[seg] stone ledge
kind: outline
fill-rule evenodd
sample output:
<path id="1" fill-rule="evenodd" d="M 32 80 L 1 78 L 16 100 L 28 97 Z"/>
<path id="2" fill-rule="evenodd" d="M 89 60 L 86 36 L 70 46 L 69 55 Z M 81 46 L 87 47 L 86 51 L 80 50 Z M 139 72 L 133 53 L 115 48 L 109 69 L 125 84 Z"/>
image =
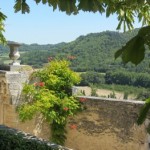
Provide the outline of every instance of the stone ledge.
<path id="1" fill-rule="evenodd" d="M 134 104 L 138 104 L 141 105 L 139 104 L 143 105 L 146 103 L 144 101 L 134 100 L 123 100 L 119 99 L 107 98 L 100 97 L 86 96 L 77 96 L 78 98 L 82 97 L 80 98 L 85 98 L 93 100 L 106 101 L 118 102 L 129 103 Z"/>

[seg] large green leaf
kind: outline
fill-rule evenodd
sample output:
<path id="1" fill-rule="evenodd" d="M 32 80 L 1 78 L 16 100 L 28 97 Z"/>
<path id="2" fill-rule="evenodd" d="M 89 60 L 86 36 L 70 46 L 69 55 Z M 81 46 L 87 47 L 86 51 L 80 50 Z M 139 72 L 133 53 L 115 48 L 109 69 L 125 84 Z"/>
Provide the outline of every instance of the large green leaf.
<path id="1" fill-rule="evenodd" d="M 150 39 L 150 26 L 146 26 L 148 27 L 144 27 L 140 29 L 137 35 L 138 36 L 136 36 L 126 43 L 126 45 L 124 46 L 115 53 L 115 59 L 121 56 L 122 59 L 124 63 L 132 62 L 132 63 L 136 65 L 140 63 L 144 58 L 145 54 L 145 45 L 148 45 L 149 47 Z"/>
<path id="2" fill-rule="evenodd" d="M 125 47 L 123 47 L 124 50 L 122 54 L 122 58 L 123 62 L 127 63 L 128 62 L 130 61 L 136 65 L 141 62 L 144 58 L 145 54 L 144 39 L 141 37 L 137 36 L 135 37 L 127 43 Z"/>
<path id="3" fill-rule="evenodd" d="M 137 122 L 139 125 L 142 124 L 145 120 L 150 108 L 150 98 L 148 98 L 145 103 L 144 107 L 142 107 L 142 108 L 139 115 Z"/>
<path id="4" fill-rule="evenodd" d="M 30 9 L 27 3 L 26 4 L 26 0 L 16 0 L 16 2 L 14 6 L 15 12 L 17 12 L 21 11 L 22 13 L 23 14 L 31 12 L 30 11 Z"/>

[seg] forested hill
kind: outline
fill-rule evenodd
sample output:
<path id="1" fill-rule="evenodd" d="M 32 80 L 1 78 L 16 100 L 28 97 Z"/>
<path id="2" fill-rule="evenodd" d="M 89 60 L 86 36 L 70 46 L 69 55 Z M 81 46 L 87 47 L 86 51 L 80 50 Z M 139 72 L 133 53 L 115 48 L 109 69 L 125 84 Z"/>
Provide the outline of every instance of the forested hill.
<path id="1" fill-rule="evenodd" d="M 114 55 L 115 51 L 119 49 L 122 46 L 131 38 L 138 33 L 136 29 L 134 32 L 123 33 L 108 31 L 105 32 L 88 34 L 87 36 L 81 36 L 74 41 L 63 47 L 63 52 L 67 53 L 76 57 L 75 61 L 74 59 L 73 62 L 73 66 L 75 70 L 80 71 L 84 71 L 91 70 L 103 72 L 113 65 L 118 65 L 118 61 L 114 61 Z"/>
<path id="2" fill-rule="evenodd" d="M 29 44 L 24 44 L 24 43 L 19 47 L 19 51 L 23 51 L 27 52 L 25 51 L 38 50 L 45 50 L 58 49 L 67 44 L 65 42 L 61 42 L 63 43 L 53 44 L 40 45 L 36 43 L 28 45 Z M 9 47 L 8 46 L 4 46 L 0 45 L 0 52 L 4 52 L 9 50 Z"/>
<path id="3" fill-rule="evenodd" d="M 110 31 L 107 31 L 99 33 L 92 33 L 85 36 L 81 36 L 77 38 L 77 39 L 73 41 L 68 43 L 64 43 L 43 45 L 34 44 L 28 45 L 24 44 L 20 47 L 20 51 L 24 51 L 25 53 L 21 56 L 22 63 L 32 65 L 35 67 L 40 67 L 44 64 L 42 63 L 47 63 L 47 61 L 48 57 L 63 58 L 65 59 L 70 58 L 72 63 L 71 67 L 76 71 L 95 71 L 104 72 L 117 68 L 127 68 L 135 71 L 135 69 L 138 70 L 142 71 L 143 67 L 144 66 L 148 67 L 148 62 L 147 60 L 139 66 L 133 69 L 133 66 L 129 64 L 126 66 L 121 65 L 121 61 L 119 58 L 116 62 L 114 59 L 114 54 L 116 50 L 117 50 L 124 45 L 131 38 L 137 34 L 138 30 L 136 29 L 131 32 L 122 33 Z M 147 53 L 147 57 L 149 56 Z M 74 56 L 72 57 L 69 56 Z"/>

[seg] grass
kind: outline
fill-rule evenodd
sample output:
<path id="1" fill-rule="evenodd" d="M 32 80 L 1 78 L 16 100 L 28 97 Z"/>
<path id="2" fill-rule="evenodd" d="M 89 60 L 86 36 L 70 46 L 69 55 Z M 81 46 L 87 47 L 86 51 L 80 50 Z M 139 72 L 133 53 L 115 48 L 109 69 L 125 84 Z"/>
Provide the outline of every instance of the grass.
<path id="1" fill-rule="evenodd" d="M 148 92 L 150 89 L 141 87 L 136 87 L 127 85 L 123 85 L 109 84 L 99 84 L 101 85 L 96 85 L 97 88 L 101 89 L 105 89 L 114 91 L 123 92 L 125 93 L 126 92 L 130 94 L 133 94 L 138 95 L 140 93 L 144 92 Z"/>

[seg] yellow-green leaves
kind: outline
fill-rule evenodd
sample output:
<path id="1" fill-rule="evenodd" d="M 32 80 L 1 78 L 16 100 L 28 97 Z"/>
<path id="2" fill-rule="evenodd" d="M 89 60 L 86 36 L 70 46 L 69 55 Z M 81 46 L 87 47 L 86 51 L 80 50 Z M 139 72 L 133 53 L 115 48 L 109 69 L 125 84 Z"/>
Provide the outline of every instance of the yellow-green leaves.
<path id="1" fill-rule="evenodd" d="M 0 43 L 5 44 L 6 44 L 6 40 L 3 34 L 4 31 L 5 33 L 5 29 L 4 26 L 5 28 L 4 22 L 6 18 L 6 17 L 1 11 L 0 14 Z"/>
<path id="2" fill-rule="evenodd" d="M 65 135 L 65 127 L 67 120 L 68 116 L 73 115 L 78 111 L 81 106 L 81 103 L 72 96 L 72 86 L 80 81 L 80 79 L 79 75 L 72 71 L 69 67 L 69 63 L 66 61 L 60 61 L 54 60 L 49 63 L 47 67 L 46 65 L 42 70 L 38 71 L 34 75 L 39 81 L 32 84 L 26 84 L 24 87 L 23 91 L 24 95 L 23 94 L 22 102 L 23 102 L 18 109 L 20 119 L 23 121 L 28 120 L 26 119 L 31 119 L 38 113 L 42 114 L 43 116 L 47 121 L 47 122 L 51 124 L 52 130 L 52 139 L 56 139 L 54 141 L 62 145 L 64 141 L 66 136 Z M 58 137 L 56 133 L 57 132 L 58 133 L 61 129 L 61 134 L 60 132 Z M 55 131 L 53 131 L 53 126 L 55 126 Z M 63 141 L 62 139 L 63 136 Z"/>
<path id="3" fill-rule="evenodd" d="M 57 91 L 59 93 L 65 92 L 75 84 L 79 83 L 80 82 L 80 78 L 78 74 L 72 71 L 69 67 L 69 63 L 66 61 L 59 61 L 56 60 L 52 61 L 42 70 L 36 73 L 42 82 L 45 82 L 45 85 L 50 88 L 49 89 Z"/>

